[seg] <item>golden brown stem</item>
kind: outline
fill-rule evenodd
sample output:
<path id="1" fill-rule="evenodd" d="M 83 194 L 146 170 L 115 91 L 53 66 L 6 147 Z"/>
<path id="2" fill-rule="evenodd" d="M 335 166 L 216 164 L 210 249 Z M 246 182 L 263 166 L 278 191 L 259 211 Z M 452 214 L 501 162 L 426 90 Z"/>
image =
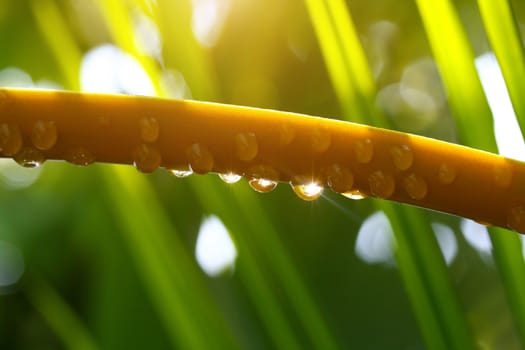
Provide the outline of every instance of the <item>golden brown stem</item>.
<path id="1" fill-rule="evenodd" d="M 284 112 L 218 104 L 142 97 L 64 92 L 0 89 L 0 149 L 2 156 L 12 157 L 20 163 L 31 166 L 46 159 L 66 160 L 79 165 L 86 165 L 94 161 L 111 163 L 134 164 L 142 172 L 151 172 L 160 167 L 182 170 L 192 169 L 196 173 L 235 173 L 247 178 L 291 182 L 299 185 L 313 182 L 349 196 L 360 194 L 411 204 L 462 216 L 487 224 L 510 228 L 525 233 L 525 164 L 490 153 L 423 137 L 351 123 Z"/>

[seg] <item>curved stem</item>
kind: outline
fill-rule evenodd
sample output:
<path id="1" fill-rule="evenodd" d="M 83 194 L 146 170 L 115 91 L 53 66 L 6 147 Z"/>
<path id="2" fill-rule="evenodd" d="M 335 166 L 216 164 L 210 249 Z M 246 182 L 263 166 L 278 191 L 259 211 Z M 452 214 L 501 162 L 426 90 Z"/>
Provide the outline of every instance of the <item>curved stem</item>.
<path id="1" fill-rule="evenodd" d="M 4 89 L 0 91 L 0 148 L 2 156 L 12 157 L 23 165 L 32 166 L 46 159 L 67 160 L 78 165 L 86 165 L 94 161 L 114 163 L 133 164 L 142 172 L 151 172 L 160 167 L 192 171 L 202 174 L 210 172 L 239 174 L 249 179 L 262 179 L 303 184 L 313 182 L 349 196 L 357 193 L 410 204 L 470 218 L 483 223 L 525 232 L 525 164 L 487 152 L 418 136 L 357 124 L 284 112 L 202 102 L 171 100 L 144 97 L 63 92 Z"/>

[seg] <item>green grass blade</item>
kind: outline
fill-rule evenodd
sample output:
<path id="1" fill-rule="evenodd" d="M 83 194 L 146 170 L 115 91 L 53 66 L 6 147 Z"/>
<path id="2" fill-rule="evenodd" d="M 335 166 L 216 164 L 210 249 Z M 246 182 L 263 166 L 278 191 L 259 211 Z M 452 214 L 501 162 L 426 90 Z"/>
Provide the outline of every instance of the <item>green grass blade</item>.
<path id="1" fill-rule="evenodd" d="M 496 150 L 496 143 L 494 135 L 492 117 L 474 65 L 474 55 L 452 3 L 448 0 L 416 0 L 417 4 L 430 45 L 444 84 L 452 111 L 456 119 L 458 138 L 463 143 L 476 148 L 491 151 Z"/>
<path id="2" fill-rule="evenodd" d="M 384 210 L 392 223 L 394 234 L 398 243 L 397 261 L 417 319 L 428 347 L 437 349 L 448 348 L 464 349 L 472 347 L 468 328 L 450 283 L 446 268 L 430 225 L 416 208 L 401 208 L 382 202 L 377 202 L 378 207 Z M 359 38 L 351 21 L 351 17 L 347 9 L 339 3 L 320 0 L 307 0 L 308 8 L 324 54 L 329 71 L 336 91 L 349 87 L 356 93 L 349 101 L 343 93 L 337 94 L 345 115 L 348 120 L 372 123 L 383 127 L 388 126 L 384 118 L 378 114 L 371 114 L 372 109 L 361 107 L 356 114 L 344 106 L 355 99 L 369 98 L 370 100 L 357 106 L 371 106 L 374 96 L 359 89 L 367 89 L 366 85 L 358 82 L 359 78 L 352 72 L 360 72 L 369 76 L 364 81 L 373 81 L 367 62 L 361 59 L 363 50 L 358 41 L 351 39 L 345 46 L 330 36 L 346 33 L 345 37 Z M 345 72 L 345 76 L 334 76 L 338 72 Z M 412 223 L 417 223 L 417 230 L 415 230 Z M 426 254 L 419 253 L 423 247 Z M 348 15 L 340 15 L 343 11 Z M 354 118 L 358 114 L 362 118 Z"/>
<path id="3" fill-rule="evenodd" d="M 258 250 L 260 257 L 271 267 L 271 272 L 277 276 L 290 305 L 309 338 L 308 342 L 313 348 L 322 349 L 338 349 L 337 344 L 321 315 L 315 302 L 310 295 L 309 290 L 296 270 L 275 229 L 271 224 L 263 209 L 257 199 L 258 195 L 246 186 L 237 186 L 231 189 L 219 189 L 216 183 L 202 179 L 192 187 L 201 198 L 206 198 L 205 204 L 211 212 L 219 210 L 222 218 L 229 222 L 230 227 L 237 228 L 232 232 L 240 246 L 242 261 L 239 265 L 248 264 L 255 267 L 254 262 L 244 261 Z M 279 306 L 276 301 L 272 300 L 271 293 L 266 293 L 265 302 L 272 309 L 266 309 L 261 313 L 261 317 L 267 317 L 268 310 L 273 310 L 274 317 L 278 316 Z M 275 327 L 277 323 L 268 318 L 267 327 L 271 335 L 276 332 Z M 255 270 L 247 274 L 255 277 L 263 274 Z M 241 232 L 249 232 L 250 238 L 244 238 Z M 261 289 L 264 284 L 262 280 L 259 284 Z M 228 202 L 227 208 L 221 203 Z M 279 341 L 276 345 L 283 344 Z M 276 320 L 284 324 L 284 321 Z M 256 218 L 253 213 L 257 213 Z"/>
<path id="4" fill-rule="evenodd" d="M 492 116 L 476 71 L 473 54 L 452 4 L 448 0 L 438 1 L 429 1 L 419 0 L 418 4 L 428 36 L 448 93 L 450 104 L 454 114 L 461 142 L 472 147 L 480 148 L 493 152 L 498 152 L 494 136 Z M 517 234 L 498 229 L 490 228 L 491 238 L 498 269 L 507 294 L 509 298 L 509 305 L 518 325 L 521 339 L 525 339 L 523 331 L 525 308 L 519 297 L 525 295 L 525 276 L 523 272 L 525 268 L 521 251 L 521 245 L 517 244 Z M 495 40 L 506 40 L 503 36 Z M 505 45 L 505 41 L 497 45 Z M 441 39 L 447 37 L 446 41 Z"/>
<path id="5" fill-rule="evenodd" d="M 502 71 L 517 118 L 521 128 L 522 134 L 525 134 L 525 99 L 522 97 L 525 90 L 525 53 L 523 47 L 523 42 L 510 5 L 508 0 L 478 0 L 478 3 L 484 25 L 491 45 Z"/>
<path id="6" fill-rule="evenodd" d="M 150 294 L 153 302 L 175 346 L 198 349 L 209 348 L 236 348 L 231 334 L 210 296 L 194 260 L 188 254 L 177 234 L 163 213 L 162 207 L 156 198 L 146 179 L 135 170 L 120 166 L 111 166 L 105 172 L 106 186 L 110 201 L 129 247 L 136 262 L 136 266 L 144 281 L 144 285 Z"/>
<path id="7" fill-rule="evenodd" d="M 68 349 L 89 350 L 96 350 L 98 347 L 88 331 L 66 302 L 60 296 L 45 280 L 33 279 L 25 284 L 25 292 L 29 299 L 35 307 Z"/>

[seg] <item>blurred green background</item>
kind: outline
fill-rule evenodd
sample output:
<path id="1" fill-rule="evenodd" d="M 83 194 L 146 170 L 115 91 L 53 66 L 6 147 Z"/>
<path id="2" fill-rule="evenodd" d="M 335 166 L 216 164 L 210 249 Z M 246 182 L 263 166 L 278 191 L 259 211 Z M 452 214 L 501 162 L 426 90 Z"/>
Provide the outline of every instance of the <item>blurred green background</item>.
<path id="1" fill-rule="evenodd" d="M 467 220 L 372 199 L 351 200 L 327 191 L 314 203 L 299 200 L 285 183 L 269 194 L 254 193 L 244 180 L 229 186 L 213 175 L 178 178 L 161 169 L 147 176 L 130 167 L 97 164 L 82 168 L 61 162 L 48 162 L 38 169 L 24 169 L 7 159 L 0 162 L 0 349 L 190 349 L 332 349 L 518 349 L 525 345 L 525 275 L 521 237 L 509 231 L 490 229 Z M 0 0 L 0 86 L 52 88 L 186 98 L 276 109 L 364 122 L 495 151 L 492 115 L 498 111 L 514 117 L 493 49 L 501 64 L 518 120 L 525 112 L 514 97 L 525 92 L 519 81 L 512 86 L 508 79 L 522 77 L 525 61 L 519 55 L 505 65 L 505 49 L 523 53 L 524 1 L 494 1 L 298 0 Z M 518 143 L 497 146 L 519 158 L 523 146 L 518 127 L 501 124 L 503 139 L 518 139 Z M 513 15 L 505 18 L 489 8 L 509 3 Z M 491 19 L 499 28 L 508 23 L 511 32 L 489 35 Z M 483 2 L 490 11 L 479 11 Z"/>

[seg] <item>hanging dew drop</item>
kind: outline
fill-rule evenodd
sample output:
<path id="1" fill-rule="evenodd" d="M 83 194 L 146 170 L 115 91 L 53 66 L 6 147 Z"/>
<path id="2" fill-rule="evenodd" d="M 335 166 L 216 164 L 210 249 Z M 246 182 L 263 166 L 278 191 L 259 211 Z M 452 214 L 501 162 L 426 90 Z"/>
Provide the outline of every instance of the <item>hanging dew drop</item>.
<path id="1" fill-rule="evenodd" d="M 134 154 L 134 165 L 136 169 L 144 173 L 151 173 L 159 167 L 161 163 L 161 156 L 159 152 L 155 148 L 145 144 L 142 144 L 135 149 Z"/>
<path id="2" fill-rule="evenodd" d="M 277 181 L 270 180 L 262 178 L 253 178 L 249 180 L 248 181 L 248 182 L 251 188 L 258 192 L 262 193 L 266 193 L 271 191 L 275 189 L 278 183 Z"/>
<path id="3" fill-rule="evenodd" d="M 328 187 L 334 191 L 341 193 L 349 191 L 352 188 L 354 180 L 352 172 L 348 169 L 336 163 L 331 165 L 325 170 L 326 180 Z"/>
<path id="4" fill-rule="evenodd" d="M 0 126 L 0 148 L 3 154 L 7 156 L 12 156 L 19 152 L 22 147 L 23 141 L 21 133 L 19 128 L 15 125 L 6 123 L 2 123 Z"/>
<path id="5" fill-rule="evenodd" d="M 245 133 L 240 133 L 235 136 L 235 140 L 236 152 L 238 158 L 243 161 L 249 161 L 255 158 L 258 152 L 258 145 L 255 133 L 251 132 L 243 132 Z"/>
<path id="6" fill-rule="evenodd" d="M 218 174 L 219 178 L 223 181 L 228 184 L 233 184 L 239 181 L 242 177 L 243 176 L 230 172 L 228 173 L 224 173 Z"/>
<path id="7" fill-rule="evenodd" d="M 193 172 L 190 167 L 186 169 L 169 169 L 168 171 L 173 175 L 179 178 L 184 178 L 189 176 L 193 174 Z"/>
<path id="8" fill-rule="evenodd" d="M 363 199 L 367 197 L 367 195 L 356 189 L 345 192 L 342 192 L 341 195 L 343 195 L 343 196 L 353 200 L 359 200 Z"/>
<path id="9" fill-rule="evenodd" d="M 186 151 L 187 156 L 188 158 L 189 164 L 193 172 L 200 174 L 205 174 L 211 171 L 214 164 L 214 160 L 212 155 L 206 146 L 197 143 L 190 145 Z"/>
<path id="10" fill-rule="evenodd" d="M 34 168 L 38 167 L 44 163 L 46 159 L 42 152 L 36 148 L 30 147 L 24 147 L 21 151 L 14 155 L 13 159 L 20 165 L 27 168 Z"/>
<path id="11" fill-rule="evenodd" d="M 306 201 L 312 201 L 318 198 L 322 195 L 323 191 L 323 187 L 318 184 L 314 182 L 312 182 L 305 184 L 292 184 L 292 188 L 298 197 Z"/>
<path id="12" fill-rule="evenodd" d="M 45 121 L 39 120 L 33 125 L 33 129 L 31 137 L 32 144 L 38 149 L 43 150 L 48 150 L 52 148 L 56 143 L 58 135 L 57 128 L 55 122 L 51 121 Z"/>

